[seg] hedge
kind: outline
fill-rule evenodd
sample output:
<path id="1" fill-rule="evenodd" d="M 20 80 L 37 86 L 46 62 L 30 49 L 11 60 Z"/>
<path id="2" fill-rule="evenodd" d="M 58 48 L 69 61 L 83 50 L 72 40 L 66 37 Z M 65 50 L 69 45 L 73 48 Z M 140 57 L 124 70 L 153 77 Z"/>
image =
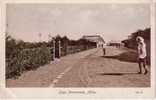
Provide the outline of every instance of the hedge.
<path id="1" fill-rule="evenodd" d="M 29 49 L 24 49 L 17 53 L 16 56 L 11 57 L 10 55 L 10 58 L 6 58 L 6 78 L 15 77 L 13 76 L 20 75 L 23 71 L 27 70 L 30 70 L 35 69 L 40 66 L 45 64 L 49 63 L 52 58 L 52 56 L 50 48 L 46 47 L 42 46 L 44 47 Z"/>

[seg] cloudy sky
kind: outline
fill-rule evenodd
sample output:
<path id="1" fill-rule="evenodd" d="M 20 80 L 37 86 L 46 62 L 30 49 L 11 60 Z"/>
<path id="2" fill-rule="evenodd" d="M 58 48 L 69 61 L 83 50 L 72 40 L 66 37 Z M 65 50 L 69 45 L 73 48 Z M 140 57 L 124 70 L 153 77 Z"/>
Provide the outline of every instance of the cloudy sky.
<path id="1" fill-rule="evenodd" d="M 143 29 L 149 27 L 150 27 L 150 6 L 147 4 L 8 4 L 7 7 L 7 29 L 6 31 L 14 37 L 14 38 L 19 39 L 26 41 L 39 41 L 40 39 L 38 34 L 41 33 L 42 35 L 40 40 L 45 41 L 49 40 L 48 35 L 55 36 L 59 34 L 62 36 L 66 35 L 71 39 L 78 39 L 84 35 L 91 35 L 100 34 L 106 41 L 113 40 L 121 40 L 126 38 L 129 34 L 138 30 L 139 29 Z"/>

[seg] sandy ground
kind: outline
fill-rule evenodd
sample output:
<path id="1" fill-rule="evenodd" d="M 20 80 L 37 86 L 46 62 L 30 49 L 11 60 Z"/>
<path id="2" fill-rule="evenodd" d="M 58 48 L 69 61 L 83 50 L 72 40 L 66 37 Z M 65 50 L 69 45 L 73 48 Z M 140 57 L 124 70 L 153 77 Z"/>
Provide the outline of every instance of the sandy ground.
<path id="1" fill-rule="evenodd" d="M 59 62 L 58 60 L 52 62 L 49 64 L 40 67 L 36 70 L 29 71 L 24 73 L 17 79 L 7 79 L 6 82 L 6 86 L 9 87 L 149 87 L 150 85 L 150 71 L 147 75 L 141 74 L 137 74 L 138 70 L 139 71 L 137 62 L 136 61 L 136 55 L 131 52 L 131 50 L 123 48 L 107 47 L 105 56 L 102 55 L 102 50 L 98 48 L 89 50 L 74 54 L 69 55 L 61 58 Z M 148 66 L 148 69 L 150 69 L 150 66 Z"/>

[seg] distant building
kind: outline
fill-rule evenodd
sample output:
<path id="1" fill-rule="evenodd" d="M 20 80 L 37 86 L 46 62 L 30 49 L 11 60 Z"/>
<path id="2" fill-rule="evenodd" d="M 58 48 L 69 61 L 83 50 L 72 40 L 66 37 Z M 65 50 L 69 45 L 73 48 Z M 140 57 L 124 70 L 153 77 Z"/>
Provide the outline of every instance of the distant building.
<path id="1" fill-rule="evenodd" d="M 99 35 L 86 35 L 82 37 L 82 38 L 92 42 L 95 42 L 97 47 L 102 47 L 103 44 L 105 44 L 105 42 L 103 38 Z"/>
<path id="2" fill-rule="evenodd" d="M 107 44 L 110 46 L 114 46 L 119 47 L 124 45 L 124 44 L 120 42 L 122 41 L 116 41 L 112 40 Z"/>

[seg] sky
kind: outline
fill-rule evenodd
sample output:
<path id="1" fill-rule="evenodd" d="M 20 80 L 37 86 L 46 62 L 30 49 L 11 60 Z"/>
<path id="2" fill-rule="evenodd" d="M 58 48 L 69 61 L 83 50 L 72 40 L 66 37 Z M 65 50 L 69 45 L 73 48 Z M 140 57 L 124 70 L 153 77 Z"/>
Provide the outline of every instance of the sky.
<path id="1" fill-rule="evenodd" d="M 7 7 L 6 14 L 7 18 L 6 23 L 6 32 L 10 34 L 14 38 L 29 42 L 44 41 L 48 41 L 49 39 L 49 34 L 53 37 L 59 34 L 62 36 L 66 35 L 68 38 L 73 39 L 78 39 L 82 37 L 84 35 L 101 35 L 104 39 L 105 41 L 116 40 L 114 41 L 122 40 L 127 38 L 127 36 L 136 31 L 139 29 L 144 29 L 148 27 L 150 27 L 150 6 L 147 4 L 8 4 Z M 41 34 L 41 36 L 38 35 Z"/>

